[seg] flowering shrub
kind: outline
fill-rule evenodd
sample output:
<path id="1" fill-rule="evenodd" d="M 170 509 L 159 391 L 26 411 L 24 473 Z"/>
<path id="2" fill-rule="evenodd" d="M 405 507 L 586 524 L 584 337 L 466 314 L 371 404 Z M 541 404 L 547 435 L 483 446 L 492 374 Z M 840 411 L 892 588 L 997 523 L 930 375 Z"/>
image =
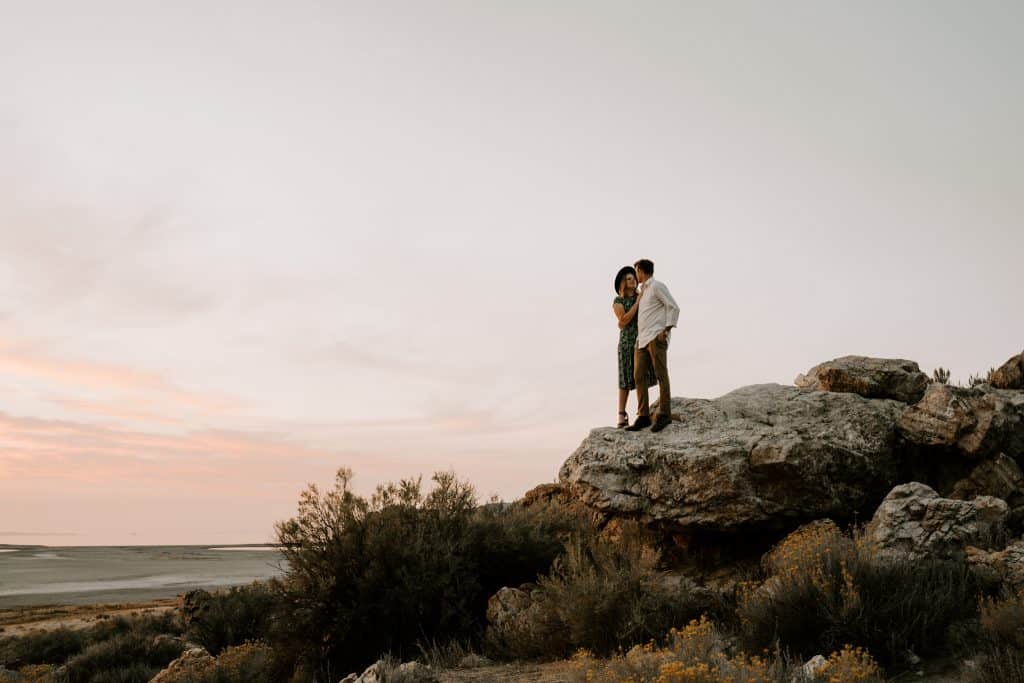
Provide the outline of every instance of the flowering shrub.
<path id="1" fill-rule="evenodd" d="M 845 642 L 869 648 L 889 666 L 903 666 L 908 650 L 920 655 L 944 651 L 949 625 L 976 615 L 976 583 L 966 565 L 934 560 L 907 562 L 881 561 L 859 537 L 844 534 L 833 524 L 820 522 L 798 529 L 766 556 L 763 563 L 766 576 L 763 582 L 743 584 L 738 591 L 738 618 L 745 645 L 756 650 L 776 644 L 803 657 L 834 650 Z"/>

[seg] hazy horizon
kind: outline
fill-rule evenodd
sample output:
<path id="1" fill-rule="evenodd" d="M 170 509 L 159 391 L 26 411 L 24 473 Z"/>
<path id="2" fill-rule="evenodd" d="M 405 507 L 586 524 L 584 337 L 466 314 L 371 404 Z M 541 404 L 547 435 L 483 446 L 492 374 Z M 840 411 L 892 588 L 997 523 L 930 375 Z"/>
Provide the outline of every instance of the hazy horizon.
<path id="1" fill-rule="evenodd" d="M 941 364 L 960 382 L 1024 349 L 1020 264 L 1024 186 L 1022 5 L 1002 2 L 567 3 L 245 3 L 67 2 L 1 4 L 0 230 L 0 543 L 99 545 L 260 543 L 273 540 L 273 522 L 290 517 L 307 482 L 329 487 L 338 466 L 350 467 L 361 494 L 386 481 L 452 468 L 487 496 L 509 499 L 556 477 L 559 466 L 593 427 L 614 424 L 616 371 L 612 279 L 619 266 L 649 257 L 683 309 L 668 357 L 675 396 L 713 397 L 754 382 L 788 382 L 818 362 L 849 354 L 910 358 L 929 373 Z"/>

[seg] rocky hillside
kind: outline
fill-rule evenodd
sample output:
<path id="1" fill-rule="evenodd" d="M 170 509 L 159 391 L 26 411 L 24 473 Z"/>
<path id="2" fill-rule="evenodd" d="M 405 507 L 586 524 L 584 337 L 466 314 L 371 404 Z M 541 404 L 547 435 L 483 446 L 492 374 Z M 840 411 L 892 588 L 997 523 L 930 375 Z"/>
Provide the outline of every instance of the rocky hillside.
<path id="1" fill-rule="evenodd" d="M 714 400 L 671 398 L 672 424 L 661 433 L 595 428 L 561 467 L 557 490 L 544 492 L 595 510 L 610 524 L 626 518 L 640 521 L 664 551 L 706 558 L 702 572 L 717 571 L 728 561 L 757 556 L 798 526 L 825 517 L 841 523 L 871 521 L 874 541 L 901 553 L 973 554 L 990 549 L 1015 558 L 1024 541 L 1005 542 L 1024 533 L 1024 478 L 1020 465 L 1024 456 L 1024 353 L 1010 359 L 990 376 L 990 383 L 968 388 L 932 383 L 913 361 L 849 356 L 823 363 L 798 376 L 793 386 L 770 384 L 746 386 Z"/>

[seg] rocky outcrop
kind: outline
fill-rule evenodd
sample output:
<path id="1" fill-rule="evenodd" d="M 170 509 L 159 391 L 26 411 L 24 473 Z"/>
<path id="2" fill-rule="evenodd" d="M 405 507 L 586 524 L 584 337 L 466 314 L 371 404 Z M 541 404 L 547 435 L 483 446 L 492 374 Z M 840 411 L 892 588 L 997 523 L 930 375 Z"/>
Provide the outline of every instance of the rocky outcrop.
<path id="1" fill-rule="evenodd" d="M 1018 539 L 1008 544 L 1003 550 L 992 551 L 971 547 L 966 548 L 968 563 L 974 572 L 994 584 L 1001 584 L 1015 593 L 1020 593 L 1024 588 L 1024 539 Z"/>
<path id="2" fill-rule="evenodd" d="M 968 500 L 981 495 L 988 495 L 1000 498 L 1007 502 L 1011 510 L 1024 508 L 1024 473 L 1015 461 L 1001 452 L 991 459 L 983 461 L 972 470 L 969 476 L 957 482 L 954 486 L 950 498 Z"/>
<path id="3" fill-rule="evenodd" d="M 886 496 L 865 529 L 865 541 L 873 547 L 879 558 L 893 560 L 915 560 L 924 558 L 965 559 L 966 547 L 991 548 L 1001 535 L 1008 510 L 1007 504 L 1001 499 L 989 496 L 980 496 L 971 501 L 955 500 L 940 497 L 932 488 L 920 483 L 913 482 L 897 486 Z"/>
<path id="4" fill-rule="evenodd" d="M 1014 458 L 1024 457 L 1024 392 L 995 389 L 983 386 L 968 388 L 937 384 L 931 384 L 921 401 L 905 410 L 899 420 L 899 430 L 909 442 L 919 445 L 955 448 L 968 458 L 983 458 L 1003 453 Z"/>
<path id="5" fill-rule="evenodd" d="M 1022 353 L 1012 357 L 1001 366 L 993 372 L 988 382 L 992 387 L 1000 389 L 1024 390 L 1024 351 Z"/>
<path id="6" fill-rule="evenodd" d="M 610 516 L 627 516 L 679 530 L 734 531 L 753 526 L 795 527 L 799 522 L 825 517 L 848 518 L 859 512 L 868 514 L 894 484 L 898 467 L 898 436 L 895 424 L 906 405 L 893 400 L 868 399 L 856 394 L 815 391 L 770 384 L 745 387 L 713 400 L 672 398 L 673 423 L 660 433 L 630 432 L 608 428 L 594 429 L 560 469 L 559 481 L 578 499 Z"/>
<path id="7" fill-rule="evenodd" d="M 845 356 L 815 366 L 805 374 L 798 375 L 794 382 L 797 387 L 822 391 L 854 393 L 869 398 L 892 399 L 907 403 L 916 403 L 924 394 L 929 381 L 916 362 L 902 359 L 887 359 L 858 356 Z"/>

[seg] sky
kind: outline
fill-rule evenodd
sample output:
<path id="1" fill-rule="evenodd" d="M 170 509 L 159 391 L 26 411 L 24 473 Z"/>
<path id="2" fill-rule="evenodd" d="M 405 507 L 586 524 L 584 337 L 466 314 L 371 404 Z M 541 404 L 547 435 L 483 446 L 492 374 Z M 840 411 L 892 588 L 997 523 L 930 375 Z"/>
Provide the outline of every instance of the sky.
<path id="1" fill-rule="evenodd" d="M 1024 248 L 1024 6 L 1015 2 L 370 2 L 0 1 L 0 543 L 71 545 L 265 542 L 273 540 L 273 523 L 291 516 L 307 483 L 329 486 L 337 467 L 350 467 L 361 494 L 383 482 L 452 469 L 480 493 L 510 500 L 557 477 L 558 468 L 591 429 L 616 421 L 616 324 L 611 281 L 619 267 L 649 257 L 683 311 L 668 355 L 674 395 L 711 398 L 750 383 L 788 382 L 818 362 L 848 354 L 910 358 L 928 372 L 941 364 L 962 382 L 1024 348 L 1021 259 Z"/>

